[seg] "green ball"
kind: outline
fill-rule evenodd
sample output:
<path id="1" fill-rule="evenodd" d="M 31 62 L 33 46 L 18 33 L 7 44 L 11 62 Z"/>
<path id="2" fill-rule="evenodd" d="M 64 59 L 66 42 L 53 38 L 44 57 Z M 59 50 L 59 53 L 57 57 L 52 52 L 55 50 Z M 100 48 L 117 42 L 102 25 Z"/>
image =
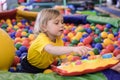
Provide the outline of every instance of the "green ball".
<path id="1" fill-rule="evenodd" d="M 85 29 L 82 29 L 77 32 L 85 32 Z"/>
<path id="2" fill-rule="evenodd" d="M 5 23 L 3 24 L 2 24 L 1 28 L 4 29 L 5 29 L 9 26 Z"/>
<path id="3" fill-rule="evenodd" d="M 107 32 L 110 30 L 108 28 L 104 28 L 104 31 Z"/>
<path id="4" fill-rule="evenodd" d="M 91 23 L 91 26 L 95 26 L 95 23 Z"/>
<path id="5" fill-rule="evenodd" d="M 95 34 L 99 34 L 101 31 L 99 29 L 95 29 Z"/>
<path id="6" fill-rule="evenodd" d="M 15 43 L 15 47 L 17 48 L 17 50 L 23 45 L 19 43 L 18 43 L 16 45 Z"/>
<path id="7" fill-rule="evenodd" d="M 96 55 L 100 54 L 99 53 L 99 50 L 96 48 L 94 48 L 93 51 L 95 54 Z"/>
<path id="8" fill-rule="evenodd" d="M 102 41 L 103 40 L 99 37 L 97 37 L 93 40 L 97 43 L 101 43 Z"/>
<path id="9" fill-rule="evenodd" d="M 74 44 L 78 44 L 79 41 L 75 39 L 74 40 L 73 39 L 71 43 Z"/>

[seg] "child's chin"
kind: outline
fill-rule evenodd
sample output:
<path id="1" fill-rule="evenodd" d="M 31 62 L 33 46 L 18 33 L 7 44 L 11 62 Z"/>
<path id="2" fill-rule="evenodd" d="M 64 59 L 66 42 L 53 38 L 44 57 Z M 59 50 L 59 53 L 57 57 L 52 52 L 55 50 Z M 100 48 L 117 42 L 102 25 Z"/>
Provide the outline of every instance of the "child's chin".
<path id="1" fill-rule="evenodd" d="M 59 37 L 63 34 L 61 33 L 57 35 Z"/>

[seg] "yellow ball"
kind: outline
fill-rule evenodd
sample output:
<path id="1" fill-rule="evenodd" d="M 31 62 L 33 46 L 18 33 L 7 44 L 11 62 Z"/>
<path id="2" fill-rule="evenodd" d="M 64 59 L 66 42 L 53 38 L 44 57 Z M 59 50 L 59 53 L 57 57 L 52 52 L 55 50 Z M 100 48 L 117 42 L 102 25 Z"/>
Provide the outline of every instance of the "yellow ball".
<path id="1" fill-rule="evenodd" d="M 45 69 L 47 70 L 43 70 L 45 71 L 42 73 L 47 74 L 54 72 L 50 69 Z"/>
<path id="2" fill-rule="evenodd" d="M 35 38 L 34 34 L 30 34 L 28 37 L 31 41 L 35 39 Z"/>
<path id="3" fill-rule="evenodd" d="M 15 49 L 13 40 L 12 40 L 6 32 L 1 29 L 0 30 L 0 70 L 4 70 L 7 71 L 9 69 L 13 62 L 15 54 Z"/>
<path id="4" fill-rule="evenodd" d="M 90 51 L 87 53 L 91 56 L 95 55 L 93 51 Z"/>
<path id="5" fill-rule="evenodd" d="M 107 32 L 102 32 L 101 35 L 102 38 L 107 38 L 108 34 Z"/>
<path id="6" fill-rule="evenodd" d="M 107 38 L 106 40 L 105 38 L 103 42 L 105 46 L 110 45 L 108 44 L 113 44 L 113 41 L 111 39 Z"/>
<path id="7" fill-rule="evenodd" d="M 69 32 L 67 36 L 71 39 L 72 39 L 74 35 L 71 31 L 70 34 Z"/>
<path id="8" fill-rule="evenodd" d="M 108 38 L 110 39 L 113 39 L 114 37 L 114 35 L 112 34 L 108 34 Z"/>

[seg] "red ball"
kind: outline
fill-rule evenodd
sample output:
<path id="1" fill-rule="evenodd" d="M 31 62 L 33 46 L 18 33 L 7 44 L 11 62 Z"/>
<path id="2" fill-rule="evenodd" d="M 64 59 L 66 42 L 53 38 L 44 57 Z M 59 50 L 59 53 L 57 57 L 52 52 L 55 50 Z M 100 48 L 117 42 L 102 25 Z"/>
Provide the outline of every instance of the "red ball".
<path id="1" fill-rule="evenodd" d="M 64 44 L 65 46 L 69 46 L 70 42 L 65 42 Z"/>
<path id="2" fill-rule="evenodd" d="M 15 36 L 17 37 L 21 37 L 21 32 L 16 32 Z"/>
<path id="3" fill-rule="evenodd" d="M 12 66 L 17 66 L 18 63 L 20 63 L 20 58 L 17 56 L 15 56 L 14 59 Z"/>
<path id="4" fill-rule="evenodd" d="M 29 41 L 26 40 L 22 42 L 22 45 L 28 47 L 30 46 Z"/>
<path id="5" fill-rule="evenodd" d="M 89 36 L 83 40 L 83 43 L 86 44 L 90 44 L 92 41 L 93 40 L 91 36 Z"/>
<path id="6" fill-rule="evenodd" d="M 65 30 L 64 29 L 63 34 L 68 34 L 69 32 L 69 30 Z"/>
<path id="7" fill-rule="evenodd" d="M 114 49 L 114 45 L 110 44 L 107 46 L 106 45 L 106 49 L 111 50 L 109 51 L 113 52 L 115 48 Z"/>
<path id="8" fill-rule="evenodd" d="M 100 55 L 107 54 L 105 53 L 109 53 L 112 52 L 108 49 L 103 49 L 100 53 Z"/>
<path id="9" fill-rule="evenodd" d="M 113 55 L 116 56 L 119 54 L 120 54 L 120 49 L 116 49 L 113 51 Z"/>

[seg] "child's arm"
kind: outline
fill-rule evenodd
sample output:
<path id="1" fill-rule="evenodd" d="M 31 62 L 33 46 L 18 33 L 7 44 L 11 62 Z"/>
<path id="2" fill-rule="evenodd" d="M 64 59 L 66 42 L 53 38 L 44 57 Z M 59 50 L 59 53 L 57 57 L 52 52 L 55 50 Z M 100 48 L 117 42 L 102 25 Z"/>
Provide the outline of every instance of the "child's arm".
<path id="1" fill-rule="evenodd" d="M 118 72 L 120 72 L 120 61 L 119 63 L 111 68 L 112 69 Z M 116 58 L 119 60 L 120 60 L 120 53 L 119 56 L 118 54 Z"/>
<path id="2" fill-rule="evenodd" d="M 87 54 L 88 51 L 93 50 L 91 48 L 83 46 L 76 47 L 72 47 L 66 46 L 68 47 L 64 46 L 54 46 L 49 44 L 47 45 L 46 45 L 44 49 L 48 52 L 55 55 L 60 55 L 69 53 L 73 52 L 78 54 L 83 55 Z"/>

